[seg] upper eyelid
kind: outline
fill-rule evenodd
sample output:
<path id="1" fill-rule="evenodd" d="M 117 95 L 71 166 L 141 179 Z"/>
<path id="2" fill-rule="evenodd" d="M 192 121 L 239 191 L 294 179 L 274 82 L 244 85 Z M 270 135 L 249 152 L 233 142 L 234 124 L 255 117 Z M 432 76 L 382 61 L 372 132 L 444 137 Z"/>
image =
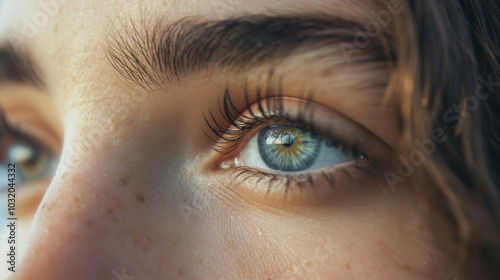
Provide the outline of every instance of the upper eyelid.
<path id="1" fill-rule="evenodd" d="M 266 112 L 267 105 L 274 101 L 280 104 L 281 109 L 286 115 L 278 115 L 278 117 L 285 117 L 280 121 L 283 123 L 298 124 L 302 128 L 329 139 L 336 141 L 341 145 L 350 149 L 357 154 L 367 156 L 374 156 L 374 158 L 392 155 L 392 148 L 386 143 L 368 130 L 347 117 L 324 105 L 313 102 L 312 97 L 307 100 L 297 98 L 283 97 L 273 97 L 271 98 L 261 99 L 252 105 L 254 113 L 251 115 L 252 109 L 247 108 L 246 111 L 241 113 L 240 117 L 246 113 L 247 117 L 254 118 L 251 122 L 255 123 L 255 126 L 245 127 L 235 127 L 235 135 L 227 134 L 227 129 L 217 122 L 219 141 L 213 141 L 216 149 L 223 154 L 232 154 L 240 145 L 242 140 L 250 137 L 250 135 L 257 133 L 258 127 L 266 125 L 273 117 L 273 112 Z M 335 118 L 336 120 L 324 119 L 324 115 Z M 308 112 L 317 112 L 309 116 Z M 260 115 L 263 120 L 258 120 Z M 259 113 L 265 114 L 262 117 Z M 264 113 L 259 111 L 264 109 Z"/>
<path id="2" fill-rule="evenodd" d="M 0 105 L 0 133 L 8 133 L 12 134 L 17 138 L 34 144 L 40 147 L 46 148 L 56 154 L 60 153 L 62 143 L 59 141 L 57 136 L 53 134 L 49 127 L 42 127 L 42 125 L 36 124 L 32 124 L 28 121 L 23 120 L 21 121 L 11 121 L 12 117 L 9 117 L 10 113 L 6 113 Z M 0 142 L 3 141 L 4 134 L 0 135 Z"/>
<path id="3" fill-rule="evenodd" d="M 3 82 L 16 82 L 31 85 L 42 90 L 45 88 L 45 83 L 38 68 L 35 63 L 26 51 L 21 46 L 15 45 L 12 42 L 8 41 L 0 46 L 0 84 Z"/>

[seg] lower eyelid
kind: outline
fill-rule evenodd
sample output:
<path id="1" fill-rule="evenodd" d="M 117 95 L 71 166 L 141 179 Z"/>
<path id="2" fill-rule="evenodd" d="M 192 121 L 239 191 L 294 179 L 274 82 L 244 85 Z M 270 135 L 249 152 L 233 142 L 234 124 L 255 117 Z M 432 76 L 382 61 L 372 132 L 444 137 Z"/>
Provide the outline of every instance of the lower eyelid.
<path id="1" fill-rule="evenodd" d="M 380 188 L 380 173 L 379 166 L 373 166 L 365 160 L 363 163 L 347 162 L 327 169 L 315 170 L 311 172 L 298 175 L 289 176 L 287 184 L 287 178 L 282 174 L 270 174 L 266 172 L 245 167 L 231 167 L 223 171 L 228 173 L 227 180 L 220 184 L 229 188 L 243 197 L 250 203 L 258 202 L 273 207 L 321 207 L 334 206 L 351 197 L 355 197 L 363 193 L 367 194 L 377 192 Z"/>

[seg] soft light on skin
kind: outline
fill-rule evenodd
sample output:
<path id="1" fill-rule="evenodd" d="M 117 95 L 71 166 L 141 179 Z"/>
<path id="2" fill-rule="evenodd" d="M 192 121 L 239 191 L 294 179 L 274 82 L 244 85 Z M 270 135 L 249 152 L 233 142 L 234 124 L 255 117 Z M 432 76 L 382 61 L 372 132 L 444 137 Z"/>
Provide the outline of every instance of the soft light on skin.
<path id="1" fill-rule="evenodd" d="M 47 91 L 39 94 L 45 101 L 43 108 L 52 114 L 42 116 L 50 130 L 55 131 L 62 143 L 60 163 L 36 212 L 28 240 L 18 237 L 24 253 L 15 273 L 9 275 L 11 279 L 110 279 L 123 268 L 137 279 L 367 279 L 440 279 L 440 254 L 434 249 L 433 240 L 408 188 L 401 187 L 395 194 L 379 190 L 363 192 L 347 191 L 337 198 L 331 193 L 332 201 L 328 206 L 314 207 L 294 206 L 281 200 L 282 195 L 264 197 L 247 183 L 236 184 L 231 175 L 209 167 L 221 156 L 213 151 L 201 128 L 205 127 L 203 113 L 217 107 L 228 79 L 218 71 L 203 71 L 178 82 L 169 83 L 153 92 L 127 85 L 108 62 L 104 49 L 109 32 L 122 23 L 152 21 L 163 18 L 169 23 L 189 15 L 204 19 L 219 19 L 248 14 L 290 14 L 320 12 L 365 21 L 372 9 L 382 9 L 366 1 L 331 0 L 301 1 L 93 1 L 59 1 L 58 10 L 35 36 L 22 42 L 21 48 L 31 55 L 43 74 Z M 313 84 L 317 90 L 316 101 L 345 115 L 394 147 L 398 142 L 397 119 L 392 108 L 374 106 L 382 100 L 383 94 L 368 94 L 369 89 L 355 88 L 359 81 L 383 76 L 377 71 L 337 67 L 337 74 L 317 75 L 321 65 L 296 64 L 305 58 L 298 57 L 283 63 L 280 69 L 285 74 L 285 94 L 299 98 L 299 86 Z M 27 11 L 41 11 L 37 0 L 21 2 L 11 0 L 5 9 L 18 9 L 17 4 Z M 17 89 L 4 90 L 0 89 L 0 103 L 5 109 L 11 106 L 9 98 Z M 235 75 L 228 84 L 236 90 L 244 79 Z M 35 207 L 20 219 L 24 223 L 30 223 Z M 13 17 L 10 33 L 23 26 Z M 306 191 L 307 199 L 314 199 L 313 191 Z M 33 18 L 33 13 L 27 12 L 19 17 Z M 292 201 L 300 195 L 298 191 L 291 194 Z"/>

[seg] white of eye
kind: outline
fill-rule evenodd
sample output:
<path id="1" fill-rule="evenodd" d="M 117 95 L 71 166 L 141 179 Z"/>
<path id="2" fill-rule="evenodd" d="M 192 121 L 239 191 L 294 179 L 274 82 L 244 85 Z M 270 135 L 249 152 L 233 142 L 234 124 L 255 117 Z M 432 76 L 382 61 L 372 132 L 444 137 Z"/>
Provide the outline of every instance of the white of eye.
<path id="1" fill-rule="evenodd" d="M 327 145 L 327 139 L 320 139 L 320 145 L 319 152 L 311 166 L 304 170 L 292 171 L 277 170 L 268 166 L 264 160 L 259 150 L 259 140 L 258 142 L 259 133 L 252 137 L 239 154 L 234 160 L 234 164 L 237 166 L 242 166 L 281 173 L 300 173 L 307 171 L 329 167 L 345 162 L 351 161 L 357 159 L 353 156 L 352 152 L 346 151 L 341 147 L 336 147 Z"/>

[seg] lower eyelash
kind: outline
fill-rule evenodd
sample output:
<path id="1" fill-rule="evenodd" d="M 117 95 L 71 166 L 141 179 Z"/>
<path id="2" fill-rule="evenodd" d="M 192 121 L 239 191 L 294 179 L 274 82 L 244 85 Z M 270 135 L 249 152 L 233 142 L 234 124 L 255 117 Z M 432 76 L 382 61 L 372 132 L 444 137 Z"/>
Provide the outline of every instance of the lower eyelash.
<path id="1" fill-rule="evenodd" d="M 350 188 L 363 188 L 362 180 L 359 180 L 361 171 L 363 176 L 369 176 L 375 178 L 380 178 L 381 171 L 384 167 L 377 162 L 369 160 L 364 160 L 361 162 L 357 160 L 347 164 L 342 167 L 333 167 L 334 170 L 313 171 L 296 174 L 272 173 L 244 166 L 227 166 L 224 168 L 227 172 L 231 172 L 234 176 L 232 179 L 240 184 L 255 180 L 255 186 L 257 186 L 264 180 L 267 184 L 267 188 L 266 195 L 269 195 L 272 188 L 278 185 L 280 186 L 284 185 L 284 198 L 285 200 L 290 190 L 296 188 L 300 189 L 307 187 L 314 189 L 319 180 L 323 180 L 334 192 L 340 184 L 338 176 L 341 176 L 349 182 L 340 182 L 350 184 Z"/>

